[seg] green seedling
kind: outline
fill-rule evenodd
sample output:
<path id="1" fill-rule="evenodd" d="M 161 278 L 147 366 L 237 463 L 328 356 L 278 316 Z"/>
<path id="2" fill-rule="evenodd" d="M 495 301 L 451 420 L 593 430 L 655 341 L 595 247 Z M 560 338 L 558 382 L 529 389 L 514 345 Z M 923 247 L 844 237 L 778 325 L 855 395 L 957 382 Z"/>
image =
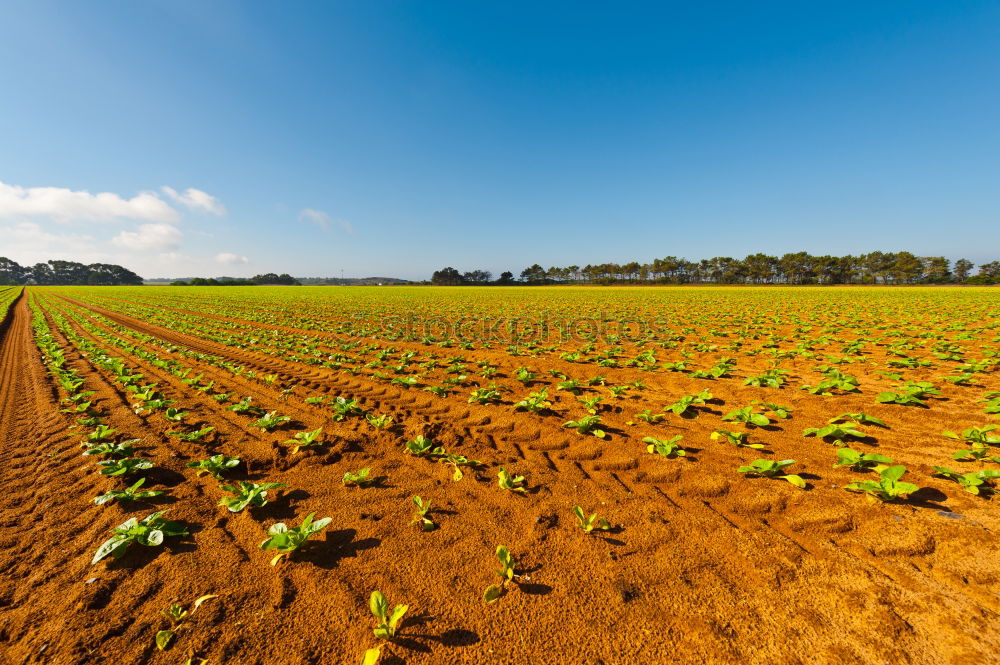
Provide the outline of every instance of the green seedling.
<path id="1" fill-rule="evenodd" d="M 485 388 L 473 390 L 468 400 L 468 403 L 476 403 L 484 405 L 498 402 L 501 396 L 500 392 L 496 390 Z"/>
<path id="2" fill-rule="evenodd" d="M 734 410 L 723 416 L 722 421 L 735 421 L 744 423 L 745 426 L 764 427 L 770 424 L 770 420 L 763 414 L 753 412 L 753 407 L 749 406 Z"/>
<path id="3" fill-rule="evenodd" d="M 837 451 L 837 462 L 833 464 L 834 468 L 846 466 L 855 471 L 861 471 L 881 465 L 891 465 L 895 462 L 891 458 L 881 455 L 873 453 L 862 453 L 849 448 L 839 448 Z"/>
<path id="4" fill-rule="evenodd" d="M 408 605 L 397 605 L 390 613 L 388 602 L 382 593 L 377 590 L 370 595 L 369 606 L 371 611 L 378 621 L 379 625 L 372 631 L 377 638 L 389 640 L 395 636 L 400 622 L 408 609 Z"/>
<path id="5" fill-rule="evenodd" d="M 251 424 L 251 426 L 259 428 L 261 431 L 268 432 L 291 420 L 290 416 L 279 415 L 277 411 L 270 411 Z"/>
<path id="6" fill-rule="evenodd" d="M 857 430 L 853 424 L 830 424 L 825 426 L 819 427 L 806 428 L 803 432 L 804 437 L 816 436 L 838 447 L 844 446 L 846 441 L 850 439 L 864 439 L 868 437 L 865 434 Z"/>
<path id="7" fill-rule="evenodd" d="M 97 443 L 110 440 L 113 435 L 118 431 L 106 425 L 98 425 L 93 432 L 89 433 L 86 438 L 86 441 L 92 443 Z"/>
<path id="8" fill-rule="evenodd" d="M 171 407 L 166 409 L 165 415 L 166 419 L 172 422 L 178 423 L 182 422 L 185 417 L 190 414 L 182 412 L 175 408 Z"/>
<path id="9" fill-rule="evenodd" d="M 566 380 L 557 383 L 557 390 L 570 392 L 575 395 L 579 395 L 583 387 L 582 383 L 579 381 L 574 379 L 572 380 Z"/>
<path id="10" fill-rule="evenodd" d="M 943 431 L 942 435 L 949 438 L 965 442 L 971 445 L 1000 445 L 1000 436 L 990 434 L 990 432 L 998 429 L 998 425 L 990 425 L 980 428 L 974 427 L 962 430 L 961 435 L 951 431 Z"/>
<path id="11" fill-rule="evenodd" d="M 935 474 L 959 483 L 966 492 L 974 495 L 978 495 L 982 492 L 992 492 L 992 488 L 986 482 L 991 479 L 1000 478 L 1000 470 L 983 470 L 974 472 L 962 473 L 953 471 L 944 467 L 934 466 Z"/>
<path id="12" fill-rule="evenodd" d="M 440 461 L 445 464 L 453 468 L 453 481 L 460 481 L 464 476 L 461 467 L 466 466 L 475 467 L 482 463 L 477 460 L 471 460 L 464 456 L 453 454 L 444 453 Z"/>
<path id="13" fill-rule="evenodd" d="M 755 449 L 763 449 L 767 446 L 761 443 L 750 443 L 748 439 L 749 435 L 747 432 L 736 432 L 722 429 L 713 431 L 710 435 L 710 440 L 717 441 L 723 439 L 727 442 L 738 447 L 745 447 Z"/>
<path id="14" fill-rule="evenodd" d="M 185 433 L 181 432 L 168 432 L 168 435 L 177 437 L 179 440 L 187 442 L 198 442 L 200 441 L 214 430 L 214 426 L 207 426 L 200 429 Z"/>
<path id="15" fill-rule="evenodd" d="M 844 488 L 849 491 L 862 493 L 866 494 L 870 501 L 889 502 L 906 498 L 910 494 L 919 490 L 918 486 L 898 480 L 906 473 L 906 467 L 901 465 L 886 467 L 880 473 L 880 478 L 878 482 L 870 481 L 861 481 L 848 484 Z"/>
<path id="16" fill-rule="evenodd" d="M 431 504 L 430 500 L 425 501 L 419 496 L 413 496 L 412 501 L 416 507 L 415 516 L 411 521 L 411 524 L 418 524 L 423 531 L 431 531 L 437 527 L 432 520 L 427 517 Z"/>
<path id="17" fill-rule="evenodd" d="M 794 464 L 795 460 L 783 460 L 779 461 L 763 459 L 758 459 L 745 466 L 738 467 L 738 472 L 753 476 L 782 479 L 799 488 L 803 489 L 807 486 L 805 482 L 799 475 L 781 473 L 784 468 Z"/>
<path id="18" fill-rule="evenodd" d="M 404 452 L 414 456 L 435 457 L 441 456 L 446 454 L 445 449 L 439 445 L 435 447 L 432 440 L 422 435 L 418 435 L 412 440 L 407 442 L 404 447 Z"/>
<path id="19" fill-rule="evenodd" d="M 111 477 L 131 475 L 139 471 L 149 469 L 153 467 L 153 463 L 148 460 L 136 458 L 121 458 L 117 459 L 104 460 L 96 463 L 103 468 L 98 472 L 102 475 Z"/>
<path id="20" fill-rule="evenodd" d="M 322 442 L 319 438 L 322 433 L 322 427 L 315 430 L 295 433 L 292 438 L 286 440 L 283 444 L 293 446 L 292 454 L 296 454 L 303 448 L 322 446 Z"/>
<path id="21" fill-rule="evenodd" d="M 370 476 L 370 467 L 360 469 L 356 472 L 346 472 L 342 478 L 342 484 L 346 486 L 352 484 L 358 486 L 365 486 L 375 481 Z"/>
<path id="22" fill-rule="evenodd" d="M 572 512 L 576 516 L 579 526 L 585 533 L 590 534 L 596 529 L 606 531 L 611 529 L 610 523 L 605 518 L 600 518 L 596 512 L 589 516 L 586 516 L 582 508 L 578 505 L 574 505 Z"/>
<path id="23" fill-rule="evenodd" d="M 522 367 L 517 368 L 514 378 L 521 383 L 526 386 L 536 379 L 538 375 L 527 368 L 522 366 Z"/>
<path id="24" fill-rule="evenodd" d="M 537 392 L 532 392 L 526 397 L 521 400 L 514 405 L 515 410 L 526 410 L 532 413 L 539 413 L 547 410 L 551 408 L 552 404 L 548 399 L 547 389 L 543 389 Z"/>
<path id="25" fill-rule="evenodd" d="M 952 459 L 958 461 L 972 461 L 1000 463 L 1000 456 L 993 456 L 990 447 L 984 444 L 973 443 L 969 449 L 957 451 L 952 455 Z"/>
<path id="26" fill-rule="evenodd" d="M 653 438 L 655 437 L 645 437 L 641 440 L 647 444 L 647 452 L 665 457 L 682 457 L 686 456 L 685 450 L 680 446 L 678 442 L 683 439 L 683 436 L 677 435 L 668 440 Z"/>
<path id="27" fill-rule="evenodd" d="M 438 397 L 445 397 L 448 393 L 448 389 L 443 386 L 428 386 L 423 389 L 430 392 Z"/>
<path id="28" fill-rule="evenodd" d="M 375 415 L 371 414 L 366 414 L 366 419 L 370 425 L 377 429 L 385 429 L 394 421 L 390 414 Z"/>
<path id="29" fill-rule="evenodd" d="M 321 405 L 325 403 L 326 396 L 311 396 L 304 399 L 305 403 L 312 405 Z"/>
<path id="30" fill-rule="evenodd" d="M 139 490 L 146 480 L 145 478 L 141 478 L 131 486 L 123 490 L 111 490 L 104 494 L 94 498 L 93 502 L 97 505 L 103 505 L 117 500 L 120 502 L 134 502 L 144 499 L 159 496 L 166 492 L 163 490 Z"/>
<path id="31" fill-rule="evenodd" d="M 362 414 L 363 411 L 358 400 L 353 398 L 349 400 L 341 396 L 337 396 L 331 404 L 332 414 L 331 418 L 335 421 L 340 422 L 345 420 L 349 417 Z"/>
<path id="32" fill-rule="evenodd" d="M 660 413 L 656 414 L 652 413 L 650 409 L 645 409 L 643 412 L 635 414 L 635 419 L 651 424 L 655 424 L 661 422 L 666 416 L 666 414 Z"/>
<path id="33" fill-rule="evenodd" d="M 507 471 L 504 467 L 500 467 L 498 474 L 498 484 L 501 489 L 517 492 L 526 493 L 526 490 L 523 486 L 525 478 L 519 475 L 513 475 Z"/>
<path id="34" fill-rule="evenodd" d="M 759 401 L 755 401 L 754 404 L 760 407 L 765 412 L 773 413 L 778 419 L 787 419 L 791 416 L 793 409 L 789 407 L 767 402 Z"/>
<path id="35" fill-rule="evenodd" d="M 485 601 L 488 603 L 494 602 L 502 596 L 505 591 L 506 584 L 518 577 L 515 573 L 514 560 L 507 547 L 501 545 L 496 548 L 496 557 L 500 563 L 500 569 L 495 569 L 501 578 L 500 584 L 494 584 L 487 587 L 483 596 Z"/>
<path id="36" fill-rule="evenodd" d="M 134 452 L 132 445 L 140 440 L 138 438 L 118 443 L 109 442 L 105 442 L 89 445 L 82 454 L 87 456 L 96 455 L 101 455 L 111 457 L 126 457 L 130 455 Z"/>
<path id="37" fill-rule="evenodd" d="M 167 649 L 174 637 L 176 631 L 180 625 L 188 615 L 188 611 L 178 604 L 172 604 L 166 609 L 160 612 L 169 619 L 171 623 L 171 628 L 158 631 L 155 636 L 155 644 L 160 651 Z"/>
<path id="38" fill-rule="evenodd" d="M 874 425 L 885 428 L 889 427 L 880 419 L 861 412 L 857 413 L 844 413 L 826 421 L 831 424 L 851 422 L 861 425 Z"/>
<path id="39" fill-rule="evenodd" d="M 236 457 L 229 457 L 222 454 L 218 454 L 206 459 L 187 463 L 186 467 L 197 469 L 196 476 L 200 476 L 206 474 L 211 474 L 216 480 L 221 480 L 224 471 L 234 468 L 240 463 L 240 459 Z"/>
<path id="40" fill-rule="evenodd" d="M 665 411 L 670 411 L 679 416 L 689 419 L 698 417 L 698 410 L 695 408 L 706 404 L 707 400 L 712 399 L 712 395 L 707 388 L 699 393 L 682 396 L 682 397 L 672 404 L 665 407 Z"/>
<path id="41" fill-rule="evenodd" d="M 235 413 L 243 413 L 260 416 L 264 414 L 264 409 L 252 405 L 252 398 L 248 396 L 239 402 L 228 407 L 227 408 Z"/>
<path id="42" fill-rule="evenodd" d="M 144 546 L 158 546 L 162 544 L 165 537 L 188 535 L 188 531 L 178 523 L 165 520 L 161 516 L 168 511 L 156 511 L 140 521 L 134 517 L 130 518 L 120 525 L 112 530 L 112 537 L 99 547 L 91 563 L 95 564 L 109 555 L 116 559 L 121 558 L 125 553 L 128 546 L 134 542 Z"/>
<path id="43" fill-rule="evenodd" d="M 232 485 L 221 485 L 220 489 L 233 493 L 235 496 L 224 496 L 217 505 L 226 507 L 231 512 L 238 513 L 249 507 L 262 507 L 267 504 L 267 490 L 282 488 L 288 485 L 280 483 L 267 483 L 257 484 L 252 482 L 242 481 Z"/>
<path id="44" fill-rule="evenodd" d="M 583 435 L 591 434 L 598 438 L 604 438 L 607 433 L 603 430 L 596 427 L 601 421 L 600 416 L 594 415 L 589 415 L 574 421 L 568 421 L 562 425 L 565 428 L 570 428 L 574 429 Z"/>
<path id="45" fill-rule="evenodd" d="M 278 553 L 269 563 L 274 566 L 284 557 L 290 557 L 293 552 L 297 550 L 311 537 L 321 531 L 333 520 L 329 517 L 314 521 L 315 511 L 307 515 L 300 526 L 292 528 L 287 527 L 284 523 L 275 523 L 268 531 L 269 536 L 259 547 L 264 550 L 276 549 Z"/>

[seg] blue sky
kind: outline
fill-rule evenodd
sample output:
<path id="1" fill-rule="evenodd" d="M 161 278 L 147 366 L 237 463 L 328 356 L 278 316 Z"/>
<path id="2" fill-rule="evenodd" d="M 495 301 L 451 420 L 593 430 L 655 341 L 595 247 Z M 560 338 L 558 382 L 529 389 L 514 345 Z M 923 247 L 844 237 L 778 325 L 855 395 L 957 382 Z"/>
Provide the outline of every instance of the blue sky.
<path id="1" fill-rule="evenodd" d="M 84 3 L 35 1 L 6 5 L 0 30 L 0 253 L 26 264 L 50 258 L 123 263 L 146 277 L 289 272 L 299 276 L 374 275 L 426 278 L 437 267 L 518 271 L 535 262 L 549 266 L 685 256 L 691 259 L 802 250 L 834 254 L 898 249 L 983 262 L 1000 256 L 1000 6 L 995 2 L 472 3 L 443 1 L 246 3 L 169 1 Z"/>

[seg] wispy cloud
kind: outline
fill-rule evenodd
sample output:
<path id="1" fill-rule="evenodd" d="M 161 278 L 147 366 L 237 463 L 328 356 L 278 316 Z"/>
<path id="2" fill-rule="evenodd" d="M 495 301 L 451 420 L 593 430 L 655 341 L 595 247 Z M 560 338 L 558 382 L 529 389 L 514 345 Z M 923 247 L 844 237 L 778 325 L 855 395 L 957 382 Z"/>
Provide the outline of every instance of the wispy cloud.
<path id="1" fill-rule="evenodd" d="M 327 213 L 320 210 L 309 208 L 305 208 L 299 212 L 299 220 L 308 221 L 325 230 L 329 230 L 335 225 L 348 234 L 353 234 L 354 230 L 350 222 L 340 219 L 334 219 Z"/>
<path id="2" fill-rule="evenodd" d="M 227 211 L 224 205 L 215 197 L 203 191 L 192 188 L 188 188 L 181 193 L 168 186 L 163 186 L 161 189 L 168 197 L 177 203 L 193 210 L 201 210 L 216 215 L 225 215 Z"/>
<path id="3" fill-rule="evenodd" d="M 31 217 L 48 217 L 58 222 L 85 221 L 109 221 L 128 219 L 156 222 L 177 222 L 180 218 L 179 213 L 153 192 L 142 192 L 131 198 L 125 198 L 112 192 L 102 192 L 95 194 L 86 191 L 55 187 L 23 187 L 0 182 L 0 219 L 21 219 Z"/>
<path id="4" fill-rule="evenodd" d="M 240 265 L 249 263 L 248 257 L 235 254 L 236 253 L 224 252 L 215 255 L 215 262 L 225 265 Z"/>
<path id="5" fill-rule="evenodd" d="M 183 238 L 183 233 L 175 226 L 168 224 L 144 224 L 139 226 L 138 231 L 122 231 L 112 239 L 113 243 L 120 247 L 133 250 L 166 252 L 177 248 Z"/>

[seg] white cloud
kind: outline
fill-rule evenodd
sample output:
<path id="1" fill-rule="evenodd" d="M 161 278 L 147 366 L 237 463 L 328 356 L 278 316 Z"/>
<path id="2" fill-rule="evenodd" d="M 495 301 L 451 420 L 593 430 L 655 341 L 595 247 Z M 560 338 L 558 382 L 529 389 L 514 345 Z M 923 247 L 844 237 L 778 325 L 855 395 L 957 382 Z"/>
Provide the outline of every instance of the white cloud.
<path id="1" fill-rule="evenodd" d="M 227 211 L 223 204 L 215 197 L 203 191 L 192 188 L 187 188 L 182 194 L 170 187 L 164 186 L 161 189 L 167 196 L 176 202 L 185 206 L 193 210 L 202 210 L 215 215 L 225 215 Z"/>
<path id="2" fill-rule="evenodd" d="M 92 237 L 88 235 L 72 234 L 56 234 L 45 230 L 39 224 L 31 222 L 21 222 L 0 227 L 0 238 L 4 238 L 0 250 L 1 254 L 24 265 L 29 265 L 54 259 L 81 261 L 87 263 L 97 261 L 102 257 Z"/>
<path id="3" fill-rule="evenodd" d="M 225 265 L 237 265 L 250 263 L 248 257 L 227 252 L 223 252 L 215 255 L 215 262 Z"/>
<path id="4" fill-rule="evenodd" d="M 94 221 L 109 221 L 119 219 L 132 219 L 156 222 L 176 222 L 180 217 L 178 212 L 152 192 L 143 192 L 129 199 L 110 192 L 91 193 L 55 187 L 38 187 L 26 188 L 0 182 L 0 219 L 16 219 L 41 216 L 49 217 L 63 223 L 75 220 Z"/>
<path id="5" fill-rule="evenodd" d="M 348 221 L 339 219 L 333 219 L 330 215 L 323 211 L 309 208 L 306 208 L 300 211 L 299 216 L 300 220 L 308 221 L 325 230 L 329 230 L 334 223 L 345 232 L 349 234 L 353 234 L 354 230 L 352 226 Z"/>
<path id="6" fill-rule="evenodd" d="M 167 224 L 142 224 L 137 231 L 122 231 L 112 239 L 113 244 L 127 249 L 143 251 L 156 251 L 165 252 L 177 248 L 184 234 L 174 226 Z"/>

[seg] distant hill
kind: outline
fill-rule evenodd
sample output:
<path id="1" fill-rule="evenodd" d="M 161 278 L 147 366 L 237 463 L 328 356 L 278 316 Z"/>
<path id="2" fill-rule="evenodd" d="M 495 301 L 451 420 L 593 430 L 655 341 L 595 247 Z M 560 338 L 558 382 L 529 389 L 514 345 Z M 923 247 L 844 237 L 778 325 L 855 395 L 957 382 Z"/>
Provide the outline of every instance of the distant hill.
<path id="1" fill-rule="evenodd" d="M 386 277 L 345 278 L 323 277 L 298 277 L 297 280 L 303 285 L 380 285 L 409 284 L 414 282 L 397 278 Z M 153 285 L 167 285 L 176 281 L 190 281 L 194 277 L 171 277 L 169 278 L 152 278 L 144 280 L 144 284 Z M 214 278 L 218 281 L 240 279 L 227 276 L 221 276 Z"/>

